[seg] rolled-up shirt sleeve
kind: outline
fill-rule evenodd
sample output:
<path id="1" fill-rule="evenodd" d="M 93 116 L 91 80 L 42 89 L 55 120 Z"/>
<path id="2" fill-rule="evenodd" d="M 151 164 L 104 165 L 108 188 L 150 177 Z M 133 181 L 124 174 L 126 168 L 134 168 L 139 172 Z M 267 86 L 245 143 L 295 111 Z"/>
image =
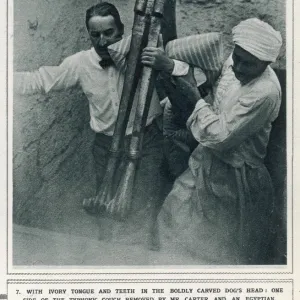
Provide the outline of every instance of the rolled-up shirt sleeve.
<path id="1" fill-rule="evenodd" d="M 78 65 L 76 62 L 76 55 L 67 58 L 58 66 L 45 66 L 41 67 L 37 70 L 32 72 L 14 72 L 14 88 L 15 92 L 19 94 L 28 95 L 38 93 L 46 93 L 50 91 L 57 91 L 71 87 L 77 84 L 79 79 L 78 72 Z"/>
<path id="2" fill-rule="evenodd" d="M 202 99 L 198 101 L 193 112 L 187 122 L 187 126 L 191 131 L 196 140 L 204 146 L 218 150 L 225 150 L 237 145 L 250 136 L 261 129 L 266 123 L 272 121 L 278 113 L 278 103 L 280 103 L 280 93 L 275 91 L 267 94 L 263 92 L 260 98 L 258 92 L 252 92 L 238 99 L 231 109 L 227 111 L 223 111 L 218 114 L 214 112 L 209 104 Z"/>
<path id="3" fill-rule="evenodd" d="M 171 75 L 174 76 L 183 76 L 187 75 L 187 74 L 189 70 L 189 64 L 185 63 L 185 62 L 173 59 L 174 65 L 174 67 Z"/>

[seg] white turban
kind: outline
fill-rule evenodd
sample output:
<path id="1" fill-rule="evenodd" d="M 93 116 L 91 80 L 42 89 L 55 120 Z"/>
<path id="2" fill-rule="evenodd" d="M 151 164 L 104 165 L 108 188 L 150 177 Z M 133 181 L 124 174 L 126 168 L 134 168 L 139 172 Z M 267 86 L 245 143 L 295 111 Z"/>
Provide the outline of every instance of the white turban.
<path id="1" fill-rule="evenodd" d="M 251 18 L 241 22 L 236 26 L 232 29 L 233 38 L 233 42 L 259 59 L 263 61 L 268 61 L 275 62 L 279 54 L 280 49 L 282 44 L 282 38 L 280 32 L 276 31 L 273 27 L 266 23 L 256 18 Z"/>

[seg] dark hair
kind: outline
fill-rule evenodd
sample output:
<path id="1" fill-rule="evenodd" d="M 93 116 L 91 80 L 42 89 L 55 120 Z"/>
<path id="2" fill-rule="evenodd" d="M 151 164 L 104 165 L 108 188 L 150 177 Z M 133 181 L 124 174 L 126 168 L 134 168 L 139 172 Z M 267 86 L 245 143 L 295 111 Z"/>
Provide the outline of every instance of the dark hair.
<path id="1" fill-rule="evenodd" d="M 119 13 L 117 9 L 114 5 L 107 2 L 101 2 L 87 9 L 86 14 L 86 21 L 85 19 L 87 29 L 89 29 L 88 23 L 90 19 L 94 16 L 108 16 L 110 15 L 114 17 L 115 23 L 118 28 L 122 33 L 123 35 L 124 29 L 124 25 L 121 21 L 121 19 Z"/>

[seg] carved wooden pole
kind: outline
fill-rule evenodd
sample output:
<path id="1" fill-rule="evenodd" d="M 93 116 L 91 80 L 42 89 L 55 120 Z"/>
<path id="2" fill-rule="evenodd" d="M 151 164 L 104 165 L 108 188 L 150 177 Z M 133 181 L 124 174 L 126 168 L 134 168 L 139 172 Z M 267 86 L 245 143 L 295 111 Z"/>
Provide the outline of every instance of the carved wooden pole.
<path id="1" fill-rule="evenodd" d="M 162 32 L 164 46 L 170 41 L 176 39 L 177 37 L 176 16 L 176 0 L 166 0 L 164 6 L 164 14 L 162 22 L 162 28 L 161 32 Z"/>
<path id="2" fill-rule="evenodd" d="M 141 78 L 140 87 L 140 92 L 136 111 L 132 136 L 130 142 L 129 149 L 127 154 L 128 158 L 124 173 L 115 196 L 113 200 L 107 204 L 107 211 L 111 214 L 121 219 L 125 218 L 129 212 L 131 207 L 137 164 L 142 151 L 142 146 L 145 129 L 150 105 L 154 89 L 156 77 L 156 71 L 149 67 L 144 66 Z M 154 4 L 149 1 L 146 11 L 146 13 L 151 13 L 151 24 L 149 29 L 148 42 L 147 46 L 152 47 L 157 47 L 161 28 L 161 22 L 163 17 L 163 13 L 165 0 L 156 0 Z"/>
<path id="3" fill-rule="evenodd" d="M 100 191 L 94 201 L 90 202 L 84 202 L 83 206 L 89 209 L 101 211 L 105 208 L 105 204 L 113 198 L 113 192 L 114 178 L 121 147 L 123 142 L 130 113 L 138 82 L 141 75 L 142 66 L 140 60 L 140 55 L 142 50 L 145 46 L 147 41 L 146 36 L 147 26 L 149 26 L 147 19 L 148 18 L 146 14 L 147 0 L 136 0 L 134 11 L 135 12 L 130 49 L 127 60 L 127 66 L 120 104 L 110 151 L 110 155 L 106 169 L 103 182 L 100 188 Z"/>

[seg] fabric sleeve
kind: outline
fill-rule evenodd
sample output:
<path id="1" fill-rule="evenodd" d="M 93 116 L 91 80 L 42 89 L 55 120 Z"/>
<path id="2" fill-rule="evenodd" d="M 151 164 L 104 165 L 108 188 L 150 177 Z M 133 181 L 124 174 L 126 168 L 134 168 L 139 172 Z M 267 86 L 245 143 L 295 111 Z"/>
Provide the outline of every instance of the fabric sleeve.
<path id="1" fill-rule="evenodd" d="M 164 136 L 172 136 L 177 129 L 178 131 L 178 126 L 175 125 L 175 118 L 174 114 L 172 110 L 172 106 L 170 100 L 167 98 L 166 98 L 167 100 L 164 107 L 163 118 L 163 132 Z"/>
<path id="2" fill-rule="evenodd" d="M 79 80 L 78 67 L 78 54 L 76 54 L 67 58 L 58 66 L 45 66 L 41 67 L 37 70 L 32 72 L 16 72 L 14 75 L 14 88 L 17 93 L 20 94 L 26 95 L 38 93 L 47 93 L 50 91 L 57 91 L 69 88 L 77 84 Z"/>
<path id="3" fill-rule="evenodd" d="M 181 122 L 177 119 L 181 117 L 177 115 L 176 114 L 172 109 L 172 105 L 168 99 L 164 108 L 163 121 L 163 133 L 165 137 L 172 138 L 173 140 L 177 140 L 187 145 L 188 146 L 194 142 L 194 139 L 191 133 L 184 125 L 183 123 L 181 126 Z"/>
<path id="4" fill-rule="evenodd" d="M 174 68 L 171 75 L 174 76 L 182 76 L 187 75 L 187 74 L 189 70 L 189 64 L 186 63 L 178 60 L 173 59 L 174 63 Z"/>
<path id="5" fill-rule="evenodd" d="M 191 131 L 196 140 L 200 142 L 204 146 L 219 150 L 225 150 L 237 145 L 250 136 L 261 129 L 267 122 L 273 121 L 274 115 L 278 115 L 278 103 L 280 103 L 280 94 L 275 92 L 259 97 L 257 93 L 252 92 L 238 99 L 236 103 L 230 111 L 224 111 L 217 115 L 211 108 L 211 106 L 202 99 L 198 101 L 194 110 L 187 122 L 187 126 Z"/>

